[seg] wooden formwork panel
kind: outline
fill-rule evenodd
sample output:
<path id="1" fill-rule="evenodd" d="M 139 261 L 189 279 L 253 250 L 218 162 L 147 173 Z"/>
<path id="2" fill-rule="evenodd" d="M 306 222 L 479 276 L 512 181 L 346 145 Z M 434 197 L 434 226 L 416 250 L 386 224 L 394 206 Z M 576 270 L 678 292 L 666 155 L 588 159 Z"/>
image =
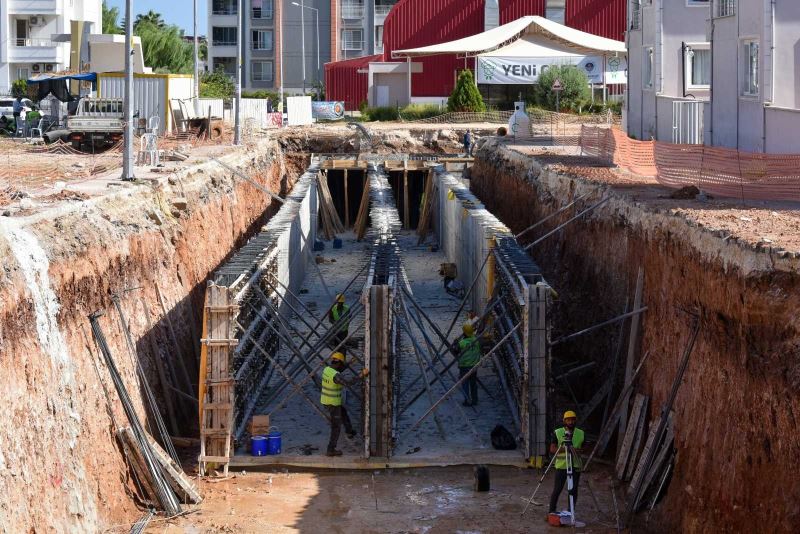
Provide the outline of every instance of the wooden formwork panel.
<path id="1" fill-rule="evenodd" d="M 201 421 L 200 436 L 201 440 L 200 463 L 200 470 L 203 475 L 209 464 L 221 464 L 225 475 L 228 470 L 228 462 L 233 450 L 232 443 L 233 439 L 235 378 L 232 373 L 232 353 L 238 341 L 235 337 L 235 318 L 239 308 L 233 301 L 227 287 L 209 283 L 206 292 L 204 315 L 206 336 L 201 340 L 206 353 L 205 368 L 201 370 L 200 379 L 203 383 L 204 394 L 200 400 Z"/>

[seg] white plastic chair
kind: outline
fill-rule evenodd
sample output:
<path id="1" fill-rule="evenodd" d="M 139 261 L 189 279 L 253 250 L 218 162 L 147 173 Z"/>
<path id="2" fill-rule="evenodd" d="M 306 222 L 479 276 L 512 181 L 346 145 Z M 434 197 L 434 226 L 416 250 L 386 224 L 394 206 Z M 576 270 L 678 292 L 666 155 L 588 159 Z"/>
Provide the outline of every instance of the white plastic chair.
<path id="1" fill-rule="evenodd" d="M 152 133 L 157 134 L 160 126 L 160 116 L 156 115 L 149 117 L 147 129 L 147 133 Z"/>
<path id="2" fill-rule="evenodd" d="M 146 165 L 157 166 L 160 164 L 159 151 L 157 145 L 157 135 L 154 133 L 144 133 L 140 139 L 140 148 L 137 157 L 137 165 Z"/>
<path id="3" fill-rule="evenodd" d="M 33 138 L 35 137 L 40 139 L 43 135 L 43 130 L 45 122 L 45 118 L 40 118 L 37 127 L 30 128 L 30 137 Z"/>

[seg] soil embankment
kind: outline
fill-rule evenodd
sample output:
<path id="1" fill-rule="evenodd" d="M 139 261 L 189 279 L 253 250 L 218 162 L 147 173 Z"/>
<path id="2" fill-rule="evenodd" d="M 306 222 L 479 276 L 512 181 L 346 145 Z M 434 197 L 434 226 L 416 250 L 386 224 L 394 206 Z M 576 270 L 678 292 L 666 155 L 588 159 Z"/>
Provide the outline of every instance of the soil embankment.
<path id="1" fill-rule="evenodd" d="M 570 333 L 622 313 L 628 298 L 632 301 L 638 267 L 645 269 L 643 304 L 649 308 L 643 316 L 639 354 L 651 351 L 637 390 L 651 396 L 650 421 L 657 414 L 668 395 L 693 323 L 687 312 L 700 312 L 702 327 L 674 407 L 676 459 L 675 472 L 664 501 L 658 507 L 648 526 L 685 532 L 757 532 L 768 518 L 771 532 L 791 532 L 800 524 L 800 486 L 791 482 L 800 444 L 796 437 L 800 424 L 800 261 L 797 254 L 729 236 L 727 232 L 702 224 L 683 211 L 670 209 L 663 200 L 651 203 L 622 184 L 601 184 L 554 171 L 491 141 L 480 150 L 472 175 L 472 189 L 501 220 L 518 232 L 589 191 L 584 208 L 608 193 L 613 198 L 590 215 L 537 245 L 532 254 L 561 297 L 556 305 L 555 336 Z M 613 353 L 612 346 L 618 330 L 615 326 L 558 348 L 555 357 L 598 361 L 600 370 Z M 542 236 L 577 213 L 570 209 L 526 235 L 526 243 Z M 588 399 L 600 383 L 584 379 L 583 399 Z M 702 212 L 702 204 L 693 207 Z"/>
<path id="2" fill-rule="evenodd" d="M 262 226 L 276 208 L 265 194 L 212 162 L 204 162 L 149 184 L 125 187 L 84 202 L 62 204 L 25 217 L 0 218 L 0 348 L 3 370 L 0 380 L 0 496 L 0 531 L 98 532 L 112 524 L 131 523 L 139 514 L 132 498 L 136 490 L 114 436 L 114 427 L 95 365 L 99 366 L 118 424 L 127 424 L 118 397 L 91 339 L 87 316 L 98 309 L 106 314 L 99 319 L 130 394 L 144 419 L 143 396 L 111 297 L 118 294 L 151 387 L 160 398 L 162 389 L 153 363 L 154 348 L 174 365 L 181 357 L 195 388 L 198 377 L 193 345 L 199 338 L 204 282 L 226 256 Z M 222 159 L 273 190 L 287 192 L 299 174 L 274 140 L 231 152 Z M 179 410 L 179 431 L 189 436 L 196 425 L 196 408 Z M 163 295 L 178 349 L 161 309 L 156 287 Z M 148 331 L 145 305 L 154 326 Z"/>

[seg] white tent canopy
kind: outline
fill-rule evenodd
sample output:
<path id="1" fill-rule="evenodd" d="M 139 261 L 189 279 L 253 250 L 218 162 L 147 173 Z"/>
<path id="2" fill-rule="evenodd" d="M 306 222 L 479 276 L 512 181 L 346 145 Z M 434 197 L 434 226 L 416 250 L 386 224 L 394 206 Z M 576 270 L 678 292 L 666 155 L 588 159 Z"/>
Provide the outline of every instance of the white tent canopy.
<path id="1" fill-rule="evenodd" d="M 529 40 L 531 44 L 538 43 L 543 46 L 554 47 L 569 50 L 571 54 L 605 54 L 609 53 L 626 54 L 625 43 L 595 35 L 571 28 L 539 16 L 527 16 L 479 34 L 449 42 L 412 49 L 398 50 L 392 52 L 392 58 L 408 58 L 447 54 L 466 56 L 486 55 L 499 49 L 514 45 L 520 39 L 539 37 L 539 40 Z"/>

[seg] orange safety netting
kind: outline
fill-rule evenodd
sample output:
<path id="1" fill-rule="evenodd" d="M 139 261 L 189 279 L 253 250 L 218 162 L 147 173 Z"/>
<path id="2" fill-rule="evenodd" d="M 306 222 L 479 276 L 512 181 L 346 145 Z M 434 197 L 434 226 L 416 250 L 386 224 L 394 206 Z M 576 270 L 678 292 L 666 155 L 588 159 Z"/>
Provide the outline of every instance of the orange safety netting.
<path id="1" fill-rule="evenodd" d="M 788 155 L 753 153 L 724 148 L 634 140 L 617 128 L 585 127 L 581 129 L 581 147 L 584 153 L 614 164 L 638 175 L 655 177 L 659 183 L 671 188 L 680 188 L 693 185 L 704 191 L 718 195 L 763 200 L 800 200 L 800 155 Z"/>

